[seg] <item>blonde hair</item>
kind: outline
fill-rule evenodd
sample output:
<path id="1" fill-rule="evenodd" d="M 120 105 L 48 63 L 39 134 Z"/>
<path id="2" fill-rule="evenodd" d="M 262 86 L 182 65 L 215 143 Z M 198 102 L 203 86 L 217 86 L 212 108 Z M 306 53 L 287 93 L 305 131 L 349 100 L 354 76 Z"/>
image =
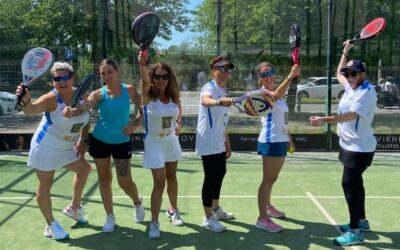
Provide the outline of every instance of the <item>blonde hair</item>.
<path id="1" fill-rule="evenodd" d="M 57 62 L 54 63 L 51 69 L 51 73 L 53 76 L 56 71 L 61 71 L 63 70 L 68 71 L 72 76 L 74 73 L 74 71 L 72 67 L 69 63 L 57 61 Z"/>

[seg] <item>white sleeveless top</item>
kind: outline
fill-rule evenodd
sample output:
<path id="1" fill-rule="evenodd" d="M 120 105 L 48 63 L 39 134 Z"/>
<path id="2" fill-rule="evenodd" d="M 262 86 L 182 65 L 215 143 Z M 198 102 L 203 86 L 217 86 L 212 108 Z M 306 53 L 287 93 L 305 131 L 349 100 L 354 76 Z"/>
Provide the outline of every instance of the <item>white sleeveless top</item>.
<path id="1" fill-rule="evenodd" d="M 73 117 L 69 119 L 65 119 L 62 115 L 62 109 L 66 106 L 57 92 L 54 89 L 52 92 L 56 94 L 57 98 L 57 107 L 55 111 L 49 112 L 44 112 L 41 121 L 34 134 L 31 143 L 31 149 L 38 145 L 43 145 L 50 148 L 59 149 L 63 150 L 72 149 L 79 138 L 80 137 L 80 133 L 84 126 L 88 123 L 90 118 L 88 112 L 85 113 L 79 116 Z"/>
<path id="2" fill-rule="evenodd" d="M 261 116 L 261 121 L 262 127 L 258 139 L 259 142 L 264 143 L 287 142 L 289 141 L 288 131 L 288 106 L 284 101 L 279 99 L 275 103 L 270 113 L 262 117 Z"/>
<path id="3" fill-rule="evenodd" d="M 144 117 L 145 129 L 144 140 L 157 140 L 164 139 L 170 136 L 175 136 L 176 122 L 179 114 L 179 110 L 178 105 L 171 100 L 166 104 L 162 103 L 159 99 L 154 99 L 144 106 Z"/>

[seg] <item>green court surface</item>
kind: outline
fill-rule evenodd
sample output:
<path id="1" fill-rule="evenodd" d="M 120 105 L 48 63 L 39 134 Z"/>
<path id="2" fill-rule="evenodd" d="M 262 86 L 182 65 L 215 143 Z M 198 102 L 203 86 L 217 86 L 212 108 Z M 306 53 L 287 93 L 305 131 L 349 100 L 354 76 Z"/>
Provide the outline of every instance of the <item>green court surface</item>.
<path id="1" fill-rule="evenodd" d="M 229 159 L 220 202 L 224 209 L 235 213 L 236 219 L 223 223 L 228 229 L 223 233 L 213 233 L 201 227 L 203 212 L 201 200 L 201 188 L 203 177 L 201 159 L 192 152 L 186 152 L 179 164 L 178 176 L 179 188 L 179 207 L 185 222 L 184 227 L 174 227 L 164 214 L 168 204 L 168 198 L 164 197 L 160 219 L 162 239 L 152 240 L 146 235 L 150 217 L 150 197 L 152 186 L 151 172 L 141 167 L 142 153 L 135 153 L 132 162 L 133 176 L 144 199 L 146 214 L 145 223 L 139 224 L 134 223 L 132 204 L 119 187 L 115 177 L 113 181 L 114 203 L 114 211 L 118 226 L 113 234 L 103 234 L 101 230 L 106 218 L 98 189 L 97 176 L 94 165 L 84 192 L 85 213 L 89 218 L 89 225 L 75 225 L 74 221 L 62 214 L 62 209 L 70 203 L 72 173 L 62 169 L 57 170 L 52 190 L 54 216 L 70 234 L 70 240 L 57 242 L 42 235 L 45 223 L 35 200 L 37 181 L 34 171 L 26 167 L 26 153 L 0 153 L 0 240 L 1 249 L 197 249 L 201 250 L 220 249 L 344 249 L 333 245 L 332 239 L 339 234 L 336 225 L 348 222 L 348 213 L 341 187 L 342 166 L 337 159 L 337 153 L 318 152 L 310 153 L 297 152 L 289 156 L 274 188 L 272 201 L 275 206 L 286 212 L 287 218 L 274 221 L 284 226 L 284 232 L 276 234 L 262 231 L 254 227 L 258 215 L 257 202 L 257 189 L 262 176 L 261 167 L 261 158 L 253 153 L 236 153 Z M 398 153 L 377 153 L 371 166 L 364 175 L 364 182 L 366 189 L 366 209 L 372 232 L 366 233 L 366 241 L 364 245 L 345 248 L 354 249 L 400 249 L 400 222 L 398 218 L 400 210 L 400 167 Z"/>

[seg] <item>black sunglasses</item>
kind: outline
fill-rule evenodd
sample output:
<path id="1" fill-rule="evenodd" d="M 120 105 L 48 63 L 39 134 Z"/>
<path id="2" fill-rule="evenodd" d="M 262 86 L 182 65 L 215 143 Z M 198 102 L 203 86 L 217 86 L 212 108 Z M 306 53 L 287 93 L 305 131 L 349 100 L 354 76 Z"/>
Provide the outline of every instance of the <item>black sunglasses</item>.
<path id="1" fill-rule="evenodd" d="M 155 80 L 162 80 L 160 79 L 167 81 L 165 80 L 169 80 L 169 75 L 167 74 L 165 75 L 161 75 L 155 74 L 151 77 Z"/>
<path id="2" fill-rule="evenodd" d="M 349 78 L 351 76 L 352 77 L 356 77 L 358 73 L 359 72 L 355 72 L 354 71 L 350 72 L 347 72 L 342 75 L 346 78 Z"/>
<path id="3" fill-rule="evenodd" d="M 65 75 L 63 76 L 53 77 L 53 81 L 58 82 L 62 80 L 65 81 L 67 81 L 71 79 L 71 75 Z"/>
<path id="4" fill-rule="evenodd" d="M 231 73 L 232 73 L 234 69 L 232 68 L 226 68 L 222 66 L 218 66 L 220 67 L 215 67 L 215 69 L 216 69 L 221 73 L 226 73 L 224 72 Z"/>

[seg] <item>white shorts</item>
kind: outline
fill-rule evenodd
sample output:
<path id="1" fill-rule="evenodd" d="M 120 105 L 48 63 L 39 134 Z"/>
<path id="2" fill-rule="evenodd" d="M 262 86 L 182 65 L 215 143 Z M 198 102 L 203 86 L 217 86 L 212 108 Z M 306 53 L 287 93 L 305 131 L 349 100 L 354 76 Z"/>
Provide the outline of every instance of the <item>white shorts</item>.
<path id="1" fill-rule="evenodd" d="M 180 160 L 182 155 L 182 152 L 178 137 L 174 134 L 172 134 L 166 138 L 161 139 L 146 139 L 144 142 L 144 154 L 143 167 L 149 169 L 156 169 L 165 167 L 165 162 L 174 162 Z"/>
<path id="2" fill-rule="evenodd" d="M 49 147 L 35 143 L 31 143 L 31 146 L 27 165 L 33 168 L 44 171 L 52 171 L 56 169 L 64 166 L 79 160 L 79 157 L 74 149 L 75 148 L 65 150 L 61 149 L 57 149 Z"/>

